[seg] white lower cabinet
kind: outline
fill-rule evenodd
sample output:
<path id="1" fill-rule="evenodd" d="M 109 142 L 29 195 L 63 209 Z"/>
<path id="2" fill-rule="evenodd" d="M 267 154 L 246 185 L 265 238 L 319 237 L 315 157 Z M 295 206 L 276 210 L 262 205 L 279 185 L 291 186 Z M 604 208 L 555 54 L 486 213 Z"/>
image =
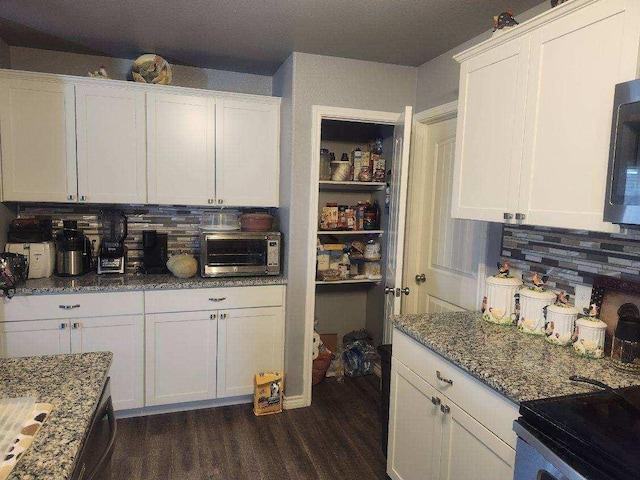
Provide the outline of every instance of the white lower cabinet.
<path id="1" fill-rule="evenodd" d="M 283 310 L 280 306 L 266 308 L 252 308 L 231 310 L 220 312 L 218 324 L 218 357 L 217 370 L 218 374 L 217 393 L 218 398 L 250 394 L 254 391 L 254 375 L 261 371 L 274 371 L 281 370 L 283 366 Z"/>
<path id="2" fill-rule="evenodd" d="M 515 434 L 506 429 L 518 415 L 517 407 L 505 398 L 493 398 L 494 392 L 487 392 L 470 377 L 464 379 L 460 370 L 451 375 L 441 366 L 447 361 L 433 358 L 434 354 L 396 330 L 394 334 L 394 356 L 392 360 L 392 371 L 390 405 L 387 474 L 394 480 L 430 479 L 449 480 L 505 480 L 513 478 Z M 453 382 L 433 385 L 426 380 L 425 369 L 433 369 L 436 376 Z M 473 407 L 480 402 L 492 413 Z M 401 360 L 395 354 L 396 350 L 400 352 Z M 408 358 L 409 367 L 402 362 Z"/>
<path id="3" fill-rule="evenodd" d="M 143 297 L 141 292 L 125 292 L 121 293 L 103 293 L 17 296 L 10 300 L 4 299 L 3 319 L 0 323 L 0 357 L 17 357 L 108 351 L 113 352 L 113 361 L 109 372 L 114 408 L 118 410 L 143 407 L 144 403 L 144 333 Z"/>
<path id="4" fill-rule="evenodd" d="M 180 313 L 146 314 L 146 405 L 150 406 L 174 403 L 212 399 L 216 397 L 216 364 L 217 316 L 215 312 L 184 312 Z"/>

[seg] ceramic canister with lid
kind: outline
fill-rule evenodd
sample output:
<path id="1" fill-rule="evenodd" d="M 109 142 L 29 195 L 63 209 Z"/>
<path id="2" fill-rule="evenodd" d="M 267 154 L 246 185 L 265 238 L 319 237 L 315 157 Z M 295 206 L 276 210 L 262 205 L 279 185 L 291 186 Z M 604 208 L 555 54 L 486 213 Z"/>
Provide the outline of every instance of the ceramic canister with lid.
<path id="1" fill-rule="evenodd" d="M 579 310 L 569 305 L 549 305 L 546 310 L 546 323 L 545 328 L 546 340 L 551 343 L 562 346 L 566 346 L 571 344 L 572 339 Z"/>
<path id="2" fill-rule="evenodd" d="M 514 325 L 515 300 L 514 296 L 522 285 L 522 281 L 518 278 L 500 275 L 486 277 L 486 307 L 484 308 L 483 317 L 488 322 L 505 325 Z"/>
<path id="3" fill-rule="evenodd" d="M 556 295 L 550 291 L 533 287 L 527 287 L 519 290 L 520 304 L 520 317 L 518 321 L 518 328 L 525 333 L 537 335 L 545 335 L 545 330 L 544 307 L 552 304 L 556 298 Z"/>
<path id="4" fill-rule="evenodd" d="M 576 352 L 580 355 L 592 358 L 602 358 L 604 355 L 604 350 L 605 334 L 607 326 L 604 322 L 596 318 L 587 317 L 576 320 L 576 327 L 577 339 L 573 345 Z"/>

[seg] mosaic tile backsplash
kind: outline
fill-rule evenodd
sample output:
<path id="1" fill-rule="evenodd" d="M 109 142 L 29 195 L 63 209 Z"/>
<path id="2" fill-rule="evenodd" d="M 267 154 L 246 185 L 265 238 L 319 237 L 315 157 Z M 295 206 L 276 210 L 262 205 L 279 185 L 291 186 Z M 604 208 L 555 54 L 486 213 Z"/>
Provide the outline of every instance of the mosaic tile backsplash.
<path id="1" fill-rule="evenodd" d="M 503 225 L 502 256 L 511 260 L 511 265 L 523 271 L 525 277 L 534 272 L 549 274 L 548 285 L 552 288 L 564 290 L 573 295 L 577 284 L 591 284 L 595 276 L 602 275 L 637 281 L 640 274 L 640 230 L 631 230 L 618 234 L 611 234 L 530 226 L 513 226 Z"/>
<path id="2" fill-rule="evenodd" d="M 155 230 L 159 233 L 168 233 L 168 254 L 187 253 L 199 258 L 200 252 L 199 229 L 202 214 L 213 209 L 193 207 L 155 206 L 109 206 L 104 207 L 122 209 L 127 217 L 128 227 L 128 235 L 125 242 L 128 251 L 127 266 L 127 271 L 133 273 L 142 263 L 142 231 L 147 230 Z M 54 235 L 57 230 L 62 229 L 63 220 L 77 220 L 78 228 L 95 241 L 94 255 L 96 255 L 100 236 L 100 216 L 101 206 L 46 204 L 19 204 L 17 214 L 19 218 L 50 217 L 53 222 Z M 237 210 L 269 212 L 275 216 L 274 229 L 278 230 L 276 209 L 237 209 Z"/>

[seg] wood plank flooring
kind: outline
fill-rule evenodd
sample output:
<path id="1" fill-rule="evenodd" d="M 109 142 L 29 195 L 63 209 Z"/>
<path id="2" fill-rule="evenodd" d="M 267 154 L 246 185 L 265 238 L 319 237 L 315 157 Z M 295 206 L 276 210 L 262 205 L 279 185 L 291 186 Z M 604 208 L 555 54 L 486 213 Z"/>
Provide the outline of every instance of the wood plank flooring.
<path id="1" fill-rule="evenodd" d="M 386 479 L 386 460 L 380 447 L 380 397 L 378 376 L 370 376 L 357 378 L 345 378 L 343 383 L 327 378 L 313 389 L 313 406 L 262 417 L 254 417 L 251 404 L 118 420 L 117 442 L 111 459 L 100 480 L 201 480 L 262 479 L 266 480 L 301 479 Z"/>

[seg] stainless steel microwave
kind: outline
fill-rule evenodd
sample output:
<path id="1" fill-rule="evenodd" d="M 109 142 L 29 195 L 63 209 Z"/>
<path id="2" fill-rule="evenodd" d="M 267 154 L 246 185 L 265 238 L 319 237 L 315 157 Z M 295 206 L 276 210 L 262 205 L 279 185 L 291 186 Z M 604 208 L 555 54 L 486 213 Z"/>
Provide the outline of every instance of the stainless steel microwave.
<path id="1" fill-rule="evenodd" d="M 206 277 L 280 275 L 281 236 L 280 232 L 262 232 L 219 231 L 215 232 L 201 232 L 201 276 Z"/>
<path id="2" fill-rule="evenodd" d="M 640 79 L 616 85 L 615 90 L 612 127 L 604 213 L 604 220 L 609 222 L 633 226 L 640 225 Z"/>

